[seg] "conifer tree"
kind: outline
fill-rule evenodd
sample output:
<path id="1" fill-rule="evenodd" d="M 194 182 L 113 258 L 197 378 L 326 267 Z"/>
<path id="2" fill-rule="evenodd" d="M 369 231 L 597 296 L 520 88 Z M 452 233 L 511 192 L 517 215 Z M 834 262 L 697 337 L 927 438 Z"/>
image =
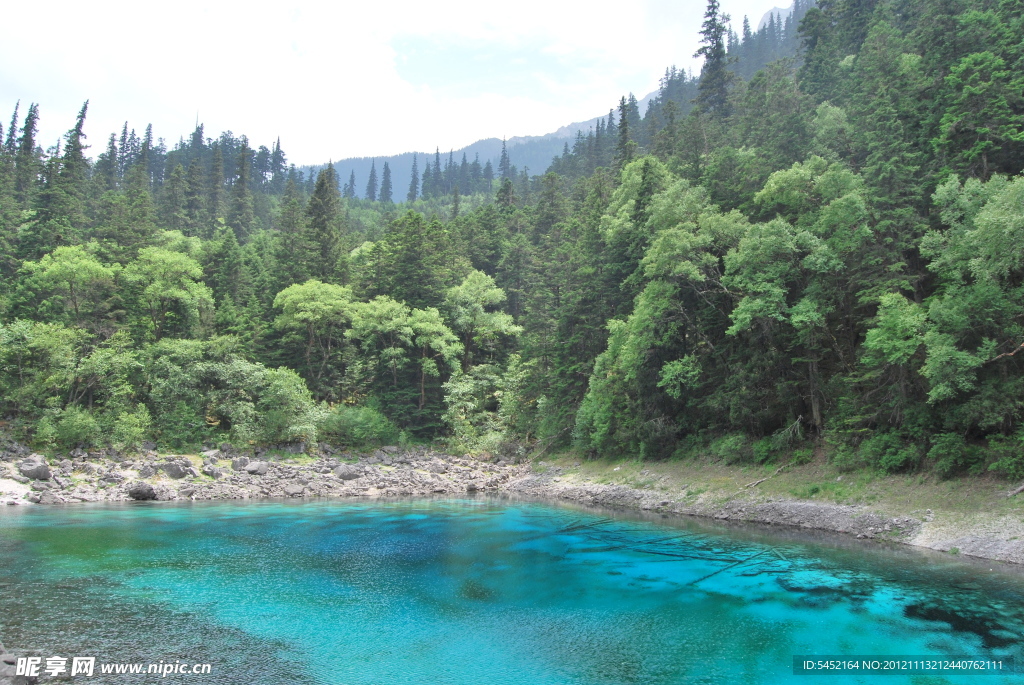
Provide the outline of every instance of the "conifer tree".
<path id="1" fill-rule="evenodd" d="M 206 235 L 206 227 L 209 223 L 209 217 L 207 211 L 205 190 L 206 186 L 203 170 L 198 159 L 194 159 L 189 163 L 185 187 L 185 212 L 186 222 L 185 235 L 196 236 Z"/>
<path id="2" fill-rule="evenodd" d="M 372 201 L 377 201 L 378 185 L 378 181 L 375 166 L 375 160 L 371 162 L 371 168 L 365 194 L 365 199 Z"/>
<path id="3" fill-rule="evenodd" d="M 425 199 L 430 199 L 433 195 L 433 175 L 429 161 L 425 166 L 423 173 L 421 186 L 422 190 L 422 197 Z"/>
<path id="4" fill-rule="evenodd" d="M 14 185 L 15 197 L 25 209 L 29 208 L 37 190 L 40 176 L 42 172 L 42 164 L 37 149 L 35 137 L 37 132 L 39 113 L 37 104 L 31 102 L 22 127 L 22 132 L 18 142 L 18 148 L 15 159 L 15 181 Z"/>
<path id="5" fill-rule="evenodd" d="M 487 160 L 482 171 L 483 180 L 486 192 L 490 193 L 493 187 L 494 173 L 492 165 L 490 160 Z"/>
<path id="6" fill-rule="evenodd" d="M 307 267 L 311 277 L 329 283 L 340 283 L 344 278 L 345 266 L 342 262 L 341 234 L 343 217 L 340 193 L 338 188 L 336 172 L 333 165 L 327 165 L 317 176 L 315 186 L 306 208 L 306 239 L 309 251 L 306 258 Z"/>
<path id="7" fill-rule="evenodd" d="M 6 139 L 3 144 L 3 148 L 5 152 L 13 157 L 16 153 L 18 148 L 18 138 L 17 136 L 20 100 L 18 100 L 14 109 L 9 127 L 7 133 Z"/>
<path id="8" fill-rule="evenodd" d="M 207 208 L 212 223 L 224 217 L 224 160 L 220 142 L 213 142 L 213 148 L 209 180 L 209 197 Z M 212 233 L 206 232 L 204 237 L 212 237 Z"/>
<path id="9" fill-rule="evenodd" d="M 117 162 L 117 155 L 116 138 L 115 134 L 111 133 L 108 140 L 108 145 L 105 152 L 100 154 L 94 169 L 94 176 L 100 189 L 105 190 L 112 190 L 116 189 L 118 183 L 117 170 L 116 166 Z"/>
<path id="10" fill-rule="evenodd" d="M 502 147 L 498 167 L 498 174 L 501 179 L 510 179 L 512 175 L 510 159 L 506 147 L 506 142 L 503 137 L 502 143 Z"/>
<path id="11" fill-rule="evenodd" d="M 346 199 L 355 199 L 355 187 L 356 181 L 355 177 L 354 170 L 352 170 L 348 181 L 344 188 L 343 197 Z"/>
<path id="12" fill-rule="evenodd" d="M 407 202 L 412 203 L 417 199 L 419 188 L 419 176 L 417 162 L 417 156 L 414 152 L 411 174 L 410 186 L 407 195 Z"/>
<path id="13" fill-rule="evenodd" d="M 702 69 L 696 105 L 703 111 L 723 116 L 728 116 L 728 89 L 730 81 L 727 65 L 727 57 L 724 40 L 729 16 L 721 13 L 718 0 L 708 0 L 704 21 L 700 32 L 702 45 L 693 57 L 703 56 L 705 60 Z"/>
<path id="14" fill-rule="evenodd" d="M 295 283 L 301 283 L 310 278 L 311 247 L 307 242 L 312 236 L 307 233 L 306 216 L 301 200 L 299 189 L 294 179 L 287 179 L 285 187 L 285 193 L 282 199 L 275 245 L 277 268 L 277 292 Z"/>
<path id="15" fill-rule="evenodd" d="M 83 142 L 85 135 L 83 130 L 88 104 L 88 100 L 78 113 L 74 127 L 66 133 L 64 152 L 59 160 L 52 160 L 56 167 L 49 175 L 38 197 L 36 219 L 25 233 L 19 244 L 23 258 L 36 259 L 62 245 L 71 245 L 80 242 L 80 232 L 86 225 L 85 207 L 87 187 L 89 179 L 89 163 L 84 154 L 86 147 Z"/>
<path id="16" fill-rule="evenodd" d="M 172 171 L 163 187 L 161 207 L 161 220 L 164 226 L 173 230 L 179 230 L 186 234 L 189 234 L 189 223 L 186 209 L 187 203 L 187 184 L 185 171 L 181 164 L 177 164 Z"/>
<path id="17" fill-rule="evenodd" d="M 439 148 L 436 148 L 434 161 L 431 174 L 431 197 L 441 197 L 444 193 L 443 178 L 443 174 L 440 162 Z"/>
<path id="18" fill-rule="evenodd" d="M 392 181 L 390 168 L 388 162 L 385 160 L 383 169 L 379 197 L 380 202 L 387 204 L 392 204 L 393 200 Z"/>
<path id="19" fill-rule="evenodd" d="M 234 231 L 237 239 L 241 243 L 247 240 L 252 231 L 255 218 L 252 193 L 250 187 L 251 150 L 248 145 L 248 141 L 243 135 L 236 165 L 236 175 L 232 188 L 232 195 L 231 208 L 227 223 Z"/>
<path id="20" fill-rule="evenodd" d="M 616 148 L 616 162 L 620 168 L 628 164 L 632 159 L 634 154 L 635 144 L 631 139 L 630 134 L 630 123 L 628 113 L 628 104 L 626 99 L 623 95 L 620 100 L 619 111 L 619 117 L 618 138 Z"/>

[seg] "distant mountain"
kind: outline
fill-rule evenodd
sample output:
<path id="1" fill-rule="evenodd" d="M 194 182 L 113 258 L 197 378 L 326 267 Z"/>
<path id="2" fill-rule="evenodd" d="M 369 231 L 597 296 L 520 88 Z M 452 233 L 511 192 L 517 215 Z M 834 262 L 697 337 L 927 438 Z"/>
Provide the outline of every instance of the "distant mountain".
<path id="1" fill-rule="evenodd" d="M 572 123 L 540 136 L 518 136 L 507 139 L 506 144 L 511 163 L 521 170 L 527 167 L 531 176 L 545 173 L 555 156 L 560 156 L 566 143 L 571 147 L 577 132 L 587 134 L 606 114 L 585 121 Z M 409 187 L 413 157 L 418 157 L 420 175 L 427 160 L 433 161 L 436 152 L 410 152 L 392 156 L 348 158 L 334 162 L 340 184 L 348 183 L 351 173 L 355 173 L 355 191 L 358 197 L 363 197 L 372 164 L 376 164 L 377 176 L 380 180 L 384 162 L 391 168 L 394 201 L 404 201 Z M 749 47 L 751 54 L 737 54 L 740 63 L 734 69 L 745 78 L 775 59 L 795 53 L 795 32 L 789 37 L 793 45 L 778 51 L 779 45 L 763 47 L 757 39 L 768 36 L 763 30 L 768 24 L 771 16 L 775 14 L 778 35 L 770 39 L 777 42 L 785 27 L 791 31 L 806 10 L 804 6 L 792 23 L 786 21 L 794 12 L 794 4 L 784 8 L 774 7 L 763 15 L 759 23 L 754 43 Z M 456 150 L 440 150 L 442 169 L 450 154 L 458 165 L 464 153 L 470 164 L 478 154 L 481 166 L 490 161 L 496 171 L 499 162 L 502 140 L 488 137 Z M 638 101 L 638 108 L 641 116 L 645 115 L 649 103 L 657 97 L 660 91 L 653 91 Z M 315 172 L 319 167 L 304 167 L 306 173 Z"/>
<path id="2" fill-rule="evenodd" d="M 607 114 L 582 122 L 575 122 L 561 127 L 554 132 L 538 136 L 516 136 L 506 140 L 506 146 L 511 162 L 519 171 L 527 167 L 531 176 L 544 174 L 551 163 L 553 157 L 561 155 L 567 142 L 571 149 L 577 131 L 585 134 L 596 126 L 598 119 L 606 118 Z M 363 198 L 371 167 L 374 163 L 380 180 L 384 162 L 388 163 L 391 170 L 395 201 L 404 201 L 410 184 L 412 163 L 414 155 L 418 158 L 418 168 L 421 176 L 426 159 L 432 163 L 436 152 L 410 152 L 391 156 L 347 158 L 334 162 L 340 184 L 348 183 L 351 173 L 355 174 L 356 195 Z M 496 172 L 500 155 L 502 141 L 496 137 L 477 141 L 463 148 L 452 150 L 440 150 L 442 169 L 451 153 L 456 164 L 460 163 L 464 153 L 471 164 L 478 154 L 481 166 L 490 161 Z M 645 112 L 649 102 L 659 94 L 655 90 L 638 101 L 640 113 Z M 304 167 L 307 174 L 323 167 Z"/>
<path id="3" fill-rule="evenodd" d="M 783 22 L 792 14 L 793 10 L 793 5 L 785 8 L 774 7 L 763 15 L 759 22 L 757 29 L 759 31 L 768 25 L 770 17 L 775 14 L 776 18 L 776 23 Z"/>

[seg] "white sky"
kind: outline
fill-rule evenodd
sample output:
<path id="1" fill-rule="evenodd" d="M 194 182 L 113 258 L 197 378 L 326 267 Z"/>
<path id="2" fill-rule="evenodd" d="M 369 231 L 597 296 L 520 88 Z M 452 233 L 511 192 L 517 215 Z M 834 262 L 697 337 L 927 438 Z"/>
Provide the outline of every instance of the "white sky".
<path id="1" fill-rule="evenodd" d="M 148 122 L 170 146 L 193 129 L 197 115 L 209 137 L 228 129 L 269 147 L 278 135 L 291 162 L 302 165 L 350 157 L 461 147 L 482 138 L 540 134 L 607 112 L 623 93 L 634 92 L 638 98 L 655 89 L 667 65 L 699 68 L 693 58 L 706 0 L 653 0 L 628 4 L 517 0 L 513 2 L 426 0 L 368 3 L 311 1 L 294 8 L 266 0 L 154 3 L 120 0 L 10 2 L 2 12 L 7 29 L 0 44 L 0 118 L 5 134 L 16 99 L 20 99 L 22 117 L 30 101 L 40 103 L 40 143 L 48 148 L 70 127 L 84 99 L 91 100 L 86 126 L 92 157 L 102 151 L 109 133 L 119 132 L 125 120 L 141 134 Z M 753 24 L 778 0 L 721 0 L 737 32 L 746 13 Z"/>

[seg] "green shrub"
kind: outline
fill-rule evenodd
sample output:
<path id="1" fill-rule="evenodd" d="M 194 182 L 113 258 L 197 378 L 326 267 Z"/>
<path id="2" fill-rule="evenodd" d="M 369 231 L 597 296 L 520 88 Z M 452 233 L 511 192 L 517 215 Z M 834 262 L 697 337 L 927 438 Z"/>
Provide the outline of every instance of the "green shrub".
<path id="1" fill-rule="evenodd" d="M 134 450 L 139 448 L 144 440 L 152 435 L 152 418 L 146 406 L 140 403 L 134 412 L 122 412 L 114 422 L 112 437 L 112 445 L 120 450 Z"/>
<path id="2" fill-rule="evenodd" d="M 933 436 L 931 440 L 932 445 L 927 454 L 928 459 L 935 461 L 935 469 L 941 478 L 947 478 L 961 471 L 967 470 L 976 471 L 981 467 L 984 457 L 983 451 L 976 446 L 967 444 L 962 435 L 955 433 L 944 433 Z"/>
<path id="3" fill-rule="evenodd" d="M 989 449 L 996 460 L 989 466 L 990 470 L 1012 479 L 1024 478 L 1024 427 L 1011 436 L 995 436 L 989 439 Z"/>
<path id="4" fill-rule="evenodd" d="M 887 473 L 894 473 L 907 470 L 917 465 L 920 460 L 920 451 L 917 445 L 908 441 L 901 435 L 895 432 L 879 432 L 864 440 L 859 446 L 858 451 L 864 462 Z"/>
<path id="5" fill-rule="evenodd" d="M 384 444 L 392 444 L 398 441 L 400 436 L 398 428 L 382 413 L 370 407 L 356 407 L 337 404 L 319 419 L 317 429 L 322 440 L 336 445 L 350 447 L 363 447 Z"/>
<path id="6" fill-rule="evenodd" d="M 64 448 L 72 448 L 79 447 L 87 449 L 97 444 L 101 434 L 101 428 L 99 423 L 89 410 L 75 406 L 70 406 L 64 410 L 55 425 L 54 439 L 57 445 Z"/>
<path id="7" fill-rule="evenodd" d="M 713 457 L 720 459 L 729 464 L 738 463 L 750 460 L 753 454 L 748 438 L 742 434 L 731 434 L 721 437 L 713 441 L 709 447 L 709 451 Z"/>
<path id="8" fill-rule="evenodd" d="M 186 446 L 201 444 L 208 433 L 204 418 L 199 410 L 185 402 L 179 400 L 168 409 L 159 412 L 154 422 L 157 435 L 161 444 L 180 449 Z"/>

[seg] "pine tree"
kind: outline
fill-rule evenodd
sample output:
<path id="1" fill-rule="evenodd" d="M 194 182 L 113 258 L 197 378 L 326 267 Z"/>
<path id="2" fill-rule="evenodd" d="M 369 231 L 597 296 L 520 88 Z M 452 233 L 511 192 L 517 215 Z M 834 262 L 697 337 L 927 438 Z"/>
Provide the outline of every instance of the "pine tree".
<path id="1" fill-rule="evenodd" d="M 417 162 L 417 155 L 414 153 L 413 163 L 412 164 L 410 185 L 407 195 L 407 203 L 413 203 L 417 198 L 419 190 L 419 176 Z"/>
<path id="2" fill-rule="evenodd" d="M 209 180 L 209 197 L 207 208 L 211 221 L 211 225 L 224 217 L 224 160 L 220 142 L 213 142 L 213 148 Z M 210 238 L 213 234 L 208 232 L 203 237 Z"/>
<path id="3" fill-rule="evenodd" d="M 721 14 L 718 0 L 708 0 L 707 10 L 700 34 L 702 46 L 693 57 L 703 56 L 705 60 L 702 69 L 696 105 L 703 111 L 724 117 L 728 115 L 728 91 L 730 80 L 727 68 L 727 57 L 724 40 L 727 29 L 728 15 Z"/>
<path id="4" fill-rule="evenodd" d="M 89 171 L 89 163 L 85 156 L 84 133 L 83 129 L 88 105 L 88 100 L 78 113 L 74 127 L 65 135 L 64 154 L 58 159 L 50 160 L 55 164 L 38 196 L 36 204 L 36 219 L 25 233 L 19 245 L 23 258 L 36 259 L 60 246 L 76 244 L 81 240 L 81 231 L 87 223 L 85 208 Z"/>
<path id="5" fill-rule="evenodd" d="M 630 132 L 630 118 L 628 115 L 628 104 L 626 99 L 623 95 L 620 100 L 619 111 L 619 117 L 618 138 L 616 148 L 616 161 L 619 168 L 626 166 L 633 158 L 636 145 L 631 139 Z"/>
<path id="6" fill-rule="evenodd" d="M 433 176 L 430 163 L 426 163 L 423 173 L 421 186 L 423 199 L 429 199 L 433 197 Z"/>
<path id="7" fill-rule="evenodd" d="M 18 100 L 14 109 L 8 130 L 6 139 L 3 144 L 3 148 L 5 152 L 13 157 L 16 153 L 18 148 L 18 135 L 17 137 L 20 100 Z"/>
<path id="8" fill-rule="evenodd" d="M 512 175 L 510 159 L 506 147 L 506 142 L 503 137 L 502 143 L 502 147 L 498 167 L 498 174 L 501 179 L 510 179 Z"/>
<path id="9" fill-rule="evenodd" d="M 112 132 L 109 137 L 106 151 L 100 154 L 94 169 L 94 176 L 100 189 L 104 191 L 116 189 L 118 184 L 117 167 L 117 157 L 116 136 Z"/>
<path id="10" fill-rule="evenodd" d="M 277 287 L 275 293 L 293 284 L 304 282 L 310 278 L 309 265 L 311 253 L 311 247 L 308 242 L 309 236 L 307 230 L 306 217 L 297 183 L 294 179 L 287 179 L 277 224 L 278 228 L 274 247 L 278 267 L 276 275 Z"/>
<path id="11" fill-rule="evenodd" d="M 209 223 L 209 218 L 206 205 L 205 180 L 201 164 L 198 159 L 192 159 L 188 168 L 185 189 L 185 211 L 186 221 L 185 234 L 191 236 L 199 236 L 206 235 L 206 228 Z"/>
<path id="12" fill-rule="evenodd" d="M 253 225 L 255 218 L 252 193 L 250 188 L 251 150 L 248 145 L 248 141 L 243 135 L 236 165 L 236 175 L 232 188 L 232 197 L 231 208 L 227 223 L 234 230 L 237 240 L 241 243 L 245 242 L 253 230 Z"/>
<path id="13" fill-rule="evenodd" d="M 179 230 L 187 235 L 189 231 L 187 211 L 187 183 L 184 169 L 181 164 L 177 164 L 172 171 L 162 189 L 161 220 L 164 226 L 173 230 Z"/>
<path id="14" fill-rule="evenodd" d="M 393 200 L 392 181 L 390 168 L 388 162 L 385 161 L 382 173 L 382 177 L 379 198 L 380 202 L 387 204 L 392 204 Z"/>
<path id="15" fill-rule="evenodd" d="M 431 173 L 431 197 L 440 197 L 444 195 L 443 174 L 440 162 L 439 148 L 435 149 L 435 157 Z"/>
<path id="16" fill-rule="evenodd" d="M 317 174 L 315 186 L 306 208 L 306 238 L 309 248 L 306 259 L 310 276 L 324 282 L 338 283 L 344 280 L 345 266 L 342 259 L 341 231 L 343 218 L 341 198 L 337 183 L 336 172 L 333 165 L 329 165 Z"/>
<path id="17" fill-rule="evenodd" d="M 355 189 L 356 181 L 355 177 L 354 170 L 352 170 L 348 181 L 345 186 L 343 196 L 346 199 L 355 199 Z"/>
<path id="18" fill-rule="evenodd" d="M 482 174 L 486 192 L 490 193 L 493 187 L 494 173 L 490 160 L 488 160 L 484 166 Z"/>
<path id="19" fill-rule="evenodd" d="M 377 175 L 375 167 L 375 159 L 371 163 L 371 168 L 365 192 L 365 199 L 372 201 L 377 201 L 378 185 Z"/>
<path id="20" fill-rule="evenodd" d="M 38 184 L 43 168 L 37 149 L 35 138 L 37 131 L 39 114 L 38 106 L 31 102 L 22 127 L 15 159 L 15 181 L 14 185 L 15 197 L 25 209 L 29 208 L 38 189 Z"/>

